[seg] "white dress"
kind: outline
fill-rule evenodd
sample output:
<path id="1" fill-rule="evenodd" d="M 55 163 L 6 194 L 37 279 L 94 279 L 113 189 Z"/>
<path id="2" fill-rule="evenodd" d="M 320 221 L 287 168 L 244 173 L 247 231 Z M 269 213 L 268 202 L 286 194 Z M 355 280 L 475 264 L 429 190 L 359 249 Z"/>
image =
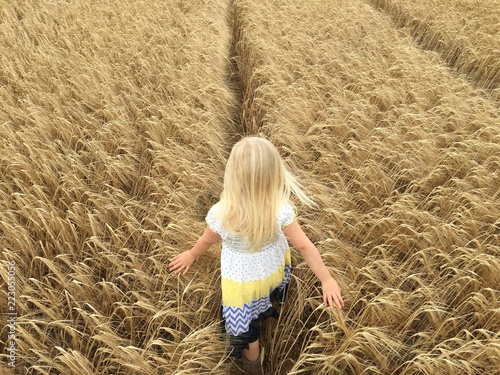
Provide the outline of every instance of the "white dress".
<path id="1" fill-rule="evenodd" d="M 295 217 L 294 210 L 290 204 L 286 204 L 279 209 L 277 220 L 280 229 L 273 240 L 259 251 L 255 252 L 250 252 L 245 241 L 241 236 L 233 234 L 226 229 L 217 215 L 218 204 L 214 204 L 207 214 L 206 221 L 210 229 L 222 237 L 221 265 L 222 311 L 226 330 L 230 335 L 237 336 L 247 332 L 252 321 L 258 319 L 260 314 L 264 313 L 273 307 L 271 295 L 275 290 L 283 290 L 290 280 L 291 263 L 289 246 L 286 238 L 280 228 L 292 223 Z"/>

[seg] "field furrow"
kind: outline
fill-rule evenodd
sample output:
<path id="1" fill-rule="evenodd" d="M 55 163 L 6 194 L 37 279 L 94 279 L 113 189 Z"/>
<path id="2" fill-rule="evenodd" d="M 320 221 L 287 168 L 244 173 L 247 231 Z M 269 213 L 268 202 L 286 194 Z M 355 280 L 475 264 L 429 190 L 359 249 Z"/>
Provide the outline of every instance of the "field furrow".
<path id="1" fill-rule="evenodd" d="M 483 3 L 468 0 L 462 1 L 444 2 L 433 0 L 420 1 L 416 3 L 408 0 L 370 0 L 369 2 L 390 15 L 397 25 L 408 28 L 418 43 L 425 48 L 436 52 L 459 74 L 466 75 L 477 87 L 486 89 L 495 100 L 499 100 L 500 80 L 500 2 L 496 0 Z"/>

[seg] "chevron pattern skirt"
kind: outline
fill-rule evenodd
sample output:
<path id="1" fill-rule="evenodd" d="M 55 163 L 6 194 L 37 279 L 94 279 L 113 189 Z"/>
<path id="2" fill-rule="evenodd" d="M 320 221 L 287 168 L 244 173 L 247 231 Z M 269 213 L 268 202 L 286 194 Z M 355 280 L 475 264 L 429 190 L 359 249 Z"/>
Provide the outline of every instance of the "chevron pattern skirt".
<path id="1" fill-rule="evenodd" d="M 240 360 L 244 349 L 248 349 L 250 343 L 254 342 L 260 338 L 261 324 L 269 318 L 279 318 L 279 312 L 275 306 L 280 305 L 285 301 L 288 288 L 288 283 L 287 283 L 272 291 L 266 299 L 273 304 L 263 312 L 259 313 L 256 319 L 253 319 L 250 323 L 247 331 L 237 335 L 233 335 L 227 332 L 226 327 L 226 320 L 224 317 L 222 324 L 223 333 L 228 339 L 228 351 L 229 355 Z M 228 309 L 223 307 L 222 316 L 230 316 Z"/>

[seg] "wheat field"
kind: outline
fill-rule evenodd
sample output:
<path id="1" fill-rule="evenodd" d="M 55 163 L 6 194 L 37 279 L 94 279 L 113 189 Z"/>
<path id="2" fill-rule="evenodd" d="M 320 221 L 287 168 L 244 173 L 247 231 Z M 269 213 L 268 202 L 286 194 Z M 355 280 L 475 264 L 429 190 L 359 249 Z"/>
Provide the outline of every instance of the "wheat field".
<path id="1" fill-rule="evenodd" d="M 500 3 L 453 0 L 444 5 L 437 1 L 379 0 L 270 0 L 62 1 L 13 0 L 0 2 L 0 289 L 1 374 L 242 374 L 239 362 L 227 357 L 220 330 L 219 243 L 182 278 L 168 273 L 169 259 L 193 245 L 204 229 L 204 216 L 221 192 L 225 161 L 233 144 L 244 135 L 259 134 L 271 140 L 320 208 L 299 208 L 299 220 L 343 289 L 346 305 L 343 311 L 323 309 L 319 284 L 297 251 L 292 249 L 293 272 L 290 293 L 278 320 L 267 322 L 262 329 L 266 374 L 500 374 L 500 70 Z M 11 307 L 15 307 L 15 324 L 7 324 Z M 14 332 L 15 364 L 11 359 Z"/>

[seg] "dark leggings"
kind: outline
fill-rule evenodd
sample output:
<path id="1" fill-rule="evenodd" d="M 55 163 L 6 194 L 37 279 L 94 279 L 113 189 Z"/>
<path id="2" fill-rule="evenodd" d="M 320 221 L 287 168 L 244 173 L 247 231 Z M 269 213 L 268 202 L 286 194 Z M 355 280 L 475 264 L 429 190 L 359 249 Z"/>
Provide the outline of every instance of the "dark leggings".
<path id="1" fill-rule="evenodd" d="M 259 314 L 258 318 L 251 321 L 249 327 L 248 331 L 237 336 L 229 335 L 229 355 L 238 359 L 240 359 L 244 349 L 248 349 L 250 343 L 254 342 L 260 338 L 261 324 L 264 321 L 269 318 L 278 318 L 279 316 L 278 310 L 273 306 Z M 286 284 L 282 290 L 276 289 L 270 294 L 270 302 L 280 305 L 285 301 L 288 288 L 288 284 Z M 225 334 L 225 323 L 223 320 L 223 331 Z"/>

